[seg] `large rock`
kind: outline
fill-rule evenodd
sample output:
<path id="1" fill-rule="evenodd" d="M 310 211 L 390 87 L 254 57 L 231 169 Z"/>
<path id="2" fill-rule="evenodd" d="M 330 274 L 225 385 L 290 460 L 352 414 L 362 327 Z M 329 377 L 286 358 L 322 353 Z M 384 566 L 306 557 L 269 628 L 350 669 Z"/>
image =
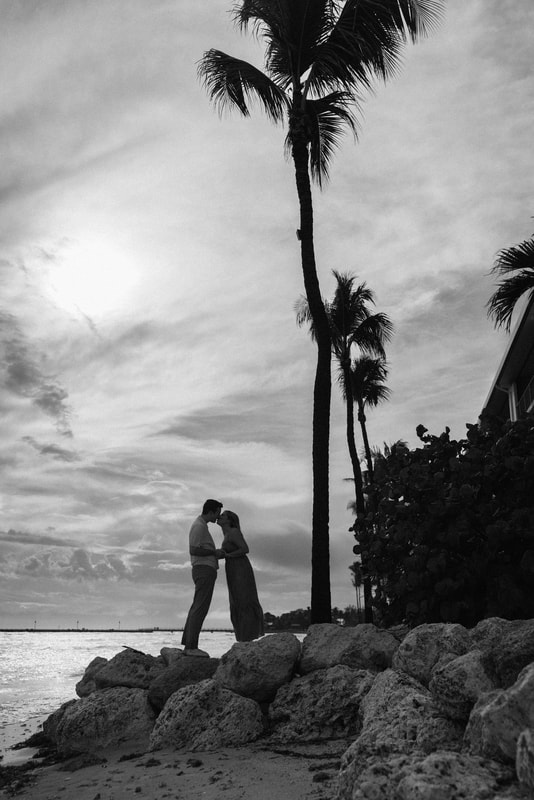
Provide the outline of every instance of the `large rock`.
<path id="1" fill-rule="evenodd" d="M 280 687 L 290 681 L 295 672 L 296 665 L 300 655 L 300 642 L 292 633 L 276 633 L 255 641 L 235 643 L 229 651 L 221 657 L 219 666 L 214 677 L 217 683 L 237 694 L 262 702 L 271 702 Z"/>
<path id="2" fill-rule="evenodd" d="M 415 628 L 404 638 L 393 658 L 393 667 L 410 675 L 427 687 L 434 667 L 441 661 L 445 662 L 465 653 L 470 649 L 471 639 L 468 630 L 461 625 L 448 623 L 431 623 L 421 625 Z"/>
<path id="3" fill-rule="evenodd" d="M 508 626 L 500 640 L 490 651 L 491 666 L 493 667 L 502 686 L 506 688 L 514 684 L 523 668 L 534 662 L 534 620 L 515 620 Z"/>
<path id="4" fill-rule="evenodd" d="M 164 660 L 161 656 L 155 657 L 130 648 L 127 648 L 117 654 L 98 670 L 94 676 L 95 685 L 98 690 L 106 688 L 122 687 L 148 689 L 151 683 L 167 668 Z"/>
<path id="5" fill-rule="evenodd" d="M 391 666 L 393 656 L 399 645 L 397 639 L 387 631 L 379 629 L 370 623 L 346 628 L 331 624 L 325 623 L 310 626 L 302 645 L 302 653 L 299 665 L 300 674 L 304 674 L 338 665 L 344 665 L 356 669 L 364 669 L 376 671 L 383 670 Z"/>
<path id="6" fill-rule="evenodd" d="M 357 733 L 361 727 L 358 713 L 361 700 L 370 689 L 377 674 L 367 671 L 355 670 L 341 664 L 326 670 L 319 670 L 302 677 L 297 678 L 279 689 L 273 702 L 269 708 L 269 720 L 276 727 L 270 737 L 271 741 L 288 743 L 290 742 L 345 738 Z"/>
<path id="7" fill-rule="evenodd" d="M 502 765 L 476 757 L 447 751 L 438 751 L 426 756 L 420 753 L 396 756 L 386 760 L 381 755 L 372 757 L 355 779 L 352 770 L 352 764 L 347 764 L 343 757 L 336 800 L 466 800 L 500 800 L 510 800 L 521 797 L 508 788 L 513 778 L 511 771 Z"/>
<path id="8" fill-rule="evenodd" d="M 219 659 L 192 657 L 177 657 L 171 660 L 172 665 L 160 674 L 150 685 L 148 692 L 148 699 L 153 708 L 158 712 L 162 709 L 170 696 L 175 692 L 185 686 L 193 684 L 212 677 L 216 671 L 219 664 Z"/>
<path id="9" fill-rule="evenodd" d="M 494 649 L 499 643 L 504 635 L 509 629 L 512 623 L 508 620 L 496 617 L 492 617 L 481 620 L 475 627 L 470 630 L 471 644 L 472 647 L 486 653 Z"/>
<path id="10" fill-rule="evenodd" d="M 164 647 L 160 649 L 160 654 L 167 667 L 173 666 L 180 661 L 185 657 L 182 649 L 176 648 Z"/>
<path id="11" fill-rule="evenodd" d="M 471 753 L 506 762 L 513 763 L 516 757 L 517 742 L 522 731 L 527 728 L 534 728 L 534 664 L 531 664 L 521 672 L 515 684 L 507 689 L 488 693 L 479 699 L 472 711 L 465 731 L 464 742 L 465 749 Z"/>
<path id="12" fill-rule="evenodd" d="M 146 691 L 120 687 L 95 692 L 86 697 L 64 706 L 60 717 L 54 725 L 54 739 L 59 755 L 66 756 L 76 753 L 99 753 L 126 746 L 145 751 L 148 745 L 149 736 L 155 721 L 155 714 L 148 704 Z"/>
<path id="13" fill-rule="evenodd" d="M 57 728 L 65 713 L 67 708 L 77 703 L 77 700 L 73 699 L 63 704 L 46 719 L 43 723 L 43 732 L 51 745 L 56 746 L 57 738 Z"/>
<path id="14" fill-rule="evenodd" d="M 95 676 L 104 665 L 108 663 L 107 659 L 101 657 L 97 657 L 92 660 L 85 670 L 83 677 L 76 685 L 75 690 L 79 697 L 85 697 L 87 696 L 96 690 Z"/>
<path id="15" fill-rule="evenodd" d="M 497 688 L 496 683 L 486 671 L 481 651 L 473 650 L 465 654 L 440 664 L 433 669 L 429 688 L 437 707 L 449 718 L 467 722 L 470 713 L 475 703 L 481 695 Z"/>
<path id="16" fill-rule="evenodd" d="M 263 731 L 263 725 L 261 709 L 255 701 L 238 695 L 222 687 L 213 680 L 208 679 L 194 685 L 185 687 L 172 694 L 156 722 L 150 738 L 149 750 L 167 749 L 214 750 L 221 747 L 242 745 L 256 740 Z"/>
<path id="17" fill-rule="evenodd" d="M 379 753 L 384 759 L 394 755 L 416 752 L 430 753 L 436 750 L 459 750 L 462 742 L 463 726 L 442 716 L 434 705 L 429 691 L 421 684 L 406 674 L 388 670 L 377 676 L 371 689 L 362 700 L 360 709 L 363 725 L 360 734 L 343 756 L 344 769 L 350 773 L 352 782 L 356 781 L 360 772 L 365 770 L 368 760 Z"/>
<path id="18" fill-rule="evenodd" d="M 521 786 L 527 795 L 534 797 L 534 729 L 524 729 L 518 738 L 515 763 L 517 776 Z"/>

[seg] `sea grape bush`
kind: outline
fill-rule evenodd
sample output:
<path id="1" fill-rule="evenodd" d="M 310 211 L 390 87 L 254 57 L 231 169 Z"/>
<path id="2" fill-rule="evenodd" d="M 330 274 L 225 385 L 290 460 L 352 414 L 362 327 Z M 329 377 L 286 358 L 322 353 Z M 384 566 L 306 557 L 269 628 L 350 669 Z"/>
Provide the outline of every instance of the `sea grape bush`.
<path id="1" fill-rule="evenodd" d="M 466 439 L 452 441 L 448 427 L 440 436 L 430 435 L 423 425 L 418 426 L 417 433 L 423 445 L 413 450 L 396 445 L 384 456 L 378 457 L 375 465 L 374 490 L 370 492 L 369 514 L 355 523 L 356 553 L 366 552 L 368 573 L 374 585 L 374 606 L 376 620 L 385 625 L 407 622 L 412 625 L 428 622 L 458 622 L 471 626 L 484 617 L 531 618 L 534 614 L 534 417 L 511 423 L 486 422 L 483 426 L 467 425 Z"/>

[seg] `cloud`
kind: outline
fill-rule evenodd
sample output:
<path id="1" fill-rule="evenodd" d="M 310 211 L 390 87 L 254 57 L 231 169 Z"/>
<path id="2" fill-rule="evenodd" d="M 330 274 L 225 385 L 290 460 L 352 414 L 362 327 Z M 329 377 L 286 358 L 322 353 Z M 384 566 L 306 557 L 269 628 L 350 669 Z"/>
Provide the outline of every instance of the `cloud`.
<path id="1" fill-rule="evenodd" d="M 117 555 L 108 556 L 92 553 L 82 548 L 75 548 L 66 553 L 64 549 L 59 550 L 55 549 L 44 551 L 39 551 L 20 560 L 15 567 L 15 572 L 20 576 L 25 575 L 31 578 L 54 578 L 64 581 L 114 581 L 132 578 L 132 574 L 122 559 Z"/>
<path id="2" fill-rule="evenodd" d="M 72 462 L 80 460 L 78 454 L 73 451 L 62 448 L 54 444 L 39 444 L 32 436 L 23 436 L 22 440 L 26 442 L 38 452 L 42 455 L 47 456 L 47 455 L 57 460 L 67 462 Z"/>
<path id="3" fill-rule="evenodd" d="M 272 387 L 263 386 L 255 390 L 245 390 L 230 394 L 218 401 L 216 405 L 204 407 L 177 417 L 170 425 L 156 432 L 157 436 L 181 437 L 202 442 L 211 442 L 215 441 L 241 443 L 261 442 L 268 443 L 289 451 L 295 451 L 308 434 L 308 426 L 304 423 L 302 411 L 309 405 L 309 399 L 302 390 L 303 403 L 296 400 L 295 385 Z"/>
<path id="4" fill-rule="evenodd" d="M 72 547 L 75 543 L 58 536 L 53 536 L 49 534 L 38 534 L 26 533 L 10 529 L 6 532 L 0 532 L 0 541 L 7 542 L 13 542 L 22 545 L 34 546 L 37 545 L 52 545 L 58 547 Z"/>
<path id="5" fill-rule="evenodd" d="M 4 383 L 6 389 L 16 396 L 31 399 L 34 405 L 55 421 L 56 428 L 63 436 L 72 437 L 72 431 L 70 425 L 70 408 L 66 403 L 69 394 L 56 379 L 44 373 L 38 362 L 41 358 L 37 346 L 30 350 L 30 345 L 21 331 L 14 316 L 0 310 L 0 346 L 3 350 L 3 360 L 5 376 Z"/>

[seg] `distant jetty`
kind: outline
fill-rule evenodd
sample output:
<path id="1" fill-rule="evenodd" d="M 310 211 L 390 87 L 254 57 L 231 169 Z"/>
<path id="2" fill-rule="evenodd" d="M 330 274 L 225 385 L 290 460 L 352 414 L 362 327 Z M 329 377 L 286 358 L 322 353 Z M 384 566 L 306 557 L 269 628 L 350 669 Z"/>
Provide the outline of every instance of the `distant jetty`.
<path id="1" fill-rule="evenodd" d="M 131 629 L 127 628 L 87 628 L 83 627 L 77 628 L 35 628 L 0 628 L 0 633 L 54 633 L 58 632 L 65 633 L 151 633 L 155 632 L 159 633 L 163 632 L 168 633 L 183 631 L 183 627 L 169 628 L 152 627 Z M 213 633 L 232 633 L 232 628 L 211 628 L 209 629 L 202 629 L 206 632 Z"/>

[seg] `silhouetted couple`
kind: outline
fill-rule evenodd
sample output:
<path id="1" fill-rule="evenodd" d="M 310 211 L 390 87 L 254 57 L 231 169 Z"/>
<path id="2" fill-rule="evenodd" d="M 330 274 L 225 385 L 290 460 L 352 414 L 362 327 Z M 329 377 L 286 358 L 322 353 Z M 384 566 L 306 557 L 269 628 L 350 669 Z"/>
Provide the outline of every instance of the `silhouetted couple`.
<path id="1" fill-rule="evenodd" d="M 259 602 L 253 570 L 247 555 L 249 549 L 241 530 L 238 516 L 230 510 L 222 511 L 223 504 L 218 501 L 210 499 L 204 503 L 201 515 L 194 521 L 189 534 L 189 549 L 192 567 L 192 576 L 195 588 L 193 602 L 189 611 L 182 638 L 185 655 L 200 656 L 209 656 L 206 652 L 198 649 L 198 641 L 203 622 L 209 610 L 219 566 L 218 561 L 224 559 L 229 596 L 231 621 L 237 641 L 250 641 L 264 634 L 263 611 Z M 217 549 L 207 523 L 216 523 L 222 528 L 223 538 L 221 548 Z"/>

